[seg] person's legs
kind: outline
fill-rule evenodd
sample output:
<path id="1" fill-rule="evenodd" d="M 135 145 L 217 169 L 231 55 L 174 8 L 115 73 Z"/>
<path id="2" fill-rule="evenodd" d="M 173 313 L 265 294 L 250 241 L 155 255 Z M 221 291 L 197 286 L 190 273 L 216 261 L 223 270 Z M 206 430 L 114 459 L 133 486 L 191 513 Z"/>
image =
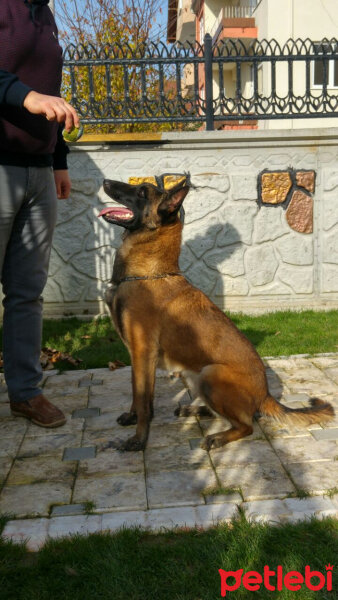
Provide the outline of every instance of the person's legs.
<path id="1" fill-rule="evenodd" d="M 4 371 L 11 405 L 29 401 L 41 395 L 40 383 L 42 376 L 40 361 L 42 326 L 42 299 L 41 295 L 47 279 L 49 261 L 53 232 L 56 220 L 57 201 L 52 168 L 34 168 L 1 167 L 0 176 L 0 219 L 4 224 L 5 237 L 0 249 L 0 267 L 2 258 L 1 279 L 4 293 L 3 344 Z"/>

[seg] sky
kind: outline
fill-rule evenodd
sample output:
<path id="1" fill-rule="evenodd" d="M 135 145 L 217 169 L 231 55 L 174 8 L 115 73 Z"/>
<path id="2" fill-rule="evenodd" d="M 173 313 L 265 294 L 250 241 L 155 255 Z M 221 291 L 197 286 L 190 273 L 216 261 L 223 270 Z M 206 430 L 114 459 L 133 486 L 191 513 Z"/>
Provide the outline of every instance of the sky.
<path id="1" fill-rule="evenodd" d="M 166 42 L 167 26 L 168 0 L 162 0 L 161 12 L 158 13 L 156 17 L 156 22 L 153 27 L 153 33 L 151 39 L 157 40 L 159 37 L 162 41 Z M 57 24 L 59 28 L 61 28 L 60 23 L 58 17 L 58 10 L 61 4 L 61 0 L 54 0 L 55 14 Z M 78 0 L 78 4 L 85 6 L 86 0 Z M 67 0 L 68 7 L 71 7 L 72 3 L 72 0 Z"/>

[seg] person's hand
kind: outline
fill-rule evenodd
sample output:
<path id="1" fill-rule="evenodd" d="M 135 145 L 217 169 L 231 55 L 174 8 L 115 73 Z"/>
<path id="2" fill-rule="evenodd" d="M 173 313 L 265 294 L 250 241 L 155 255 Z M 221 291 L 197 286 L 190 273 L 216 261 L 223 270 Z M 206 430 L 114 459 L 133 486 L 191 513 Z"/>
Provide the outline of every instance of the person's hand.
<path id="1" fill-rule="evenodd" d="M 54 170 L 54 177 L 56 188 L 57 195 L 58 199 L 67 199 L 69 196 L 71 188 L 71 183 L 68 170 Z"/>
<path id="2" fill-rule="evenodd" d="M 59 123 L 65 123 L 65 128 L 68 132 L 72 130 L 74 126 L 79 127 L 80 123 L 79 118 L 74 108 L 63 99 L 59 97 L 41 94 L 31 90 L 24 99 L 23 105 L 30 113 L 35 114 L 44 115 L 48 121 L 56 121 Z"/>

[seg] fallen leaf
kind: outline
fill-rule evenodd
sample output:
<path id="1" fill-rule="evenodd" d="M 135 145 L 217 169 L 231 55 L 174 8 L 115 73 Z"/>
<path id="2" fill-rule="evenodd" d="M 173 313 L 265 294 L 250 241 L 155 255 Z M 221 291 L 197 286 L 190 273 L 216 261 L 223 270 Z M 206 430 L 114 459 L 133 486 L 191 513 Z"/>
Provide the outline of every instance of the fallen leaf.
<path id="1" fill-rule="evenodd" d="M 83 362 L 81 359 L 72 357 L 72 356 L 66 353 L 53 349 L 47 347 L 43 347 L 40 356 L 40 360 L 43 370 L 49 370 L 54 369 L 55 363 L 62 360 L 66 361 L 75 366 Z"/>
<path id="2" fill-rule="evenodd" d="M 116 360 L 112 362 L 107 363 L 110 370 L 115 370 L 119 368 L 125 367 L 126 365 L 122 361 Z"/>
<path id="3" fill-rule="evenodd" d="M 65 566 L 65 573 L 68 575 L 73 576 L 77 576 L 79 575 L 78 570 L 77 572 L 74 568 L 67 566 Z"/>

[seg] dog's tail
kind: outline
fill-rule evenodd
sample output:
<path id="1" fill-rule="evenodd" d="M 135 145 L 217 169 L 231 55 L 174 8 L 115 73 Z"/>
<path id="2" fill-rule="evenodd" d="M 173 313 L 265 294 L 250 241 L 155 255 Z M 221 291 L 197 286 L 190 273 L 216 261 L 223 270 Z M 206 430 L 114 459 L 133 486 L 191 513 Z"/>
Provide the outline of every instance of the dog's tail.
<path id="1" fill-rule="evenodd" d="M 316 398 L 311 398 L 310 401 L 311 406 L 304 408 L 297 408 L 293 409 L 285 406 L 275 400 L 272 396 L 268 394 L 261 404 L 259 411 L 264 415 L 268 416 L 282 423 L 298 426 L 303 426 L 305 427 L 311 424 L 326 422 L 331 420 L 335 417 L 335 412 L 331 404 Z"/>

